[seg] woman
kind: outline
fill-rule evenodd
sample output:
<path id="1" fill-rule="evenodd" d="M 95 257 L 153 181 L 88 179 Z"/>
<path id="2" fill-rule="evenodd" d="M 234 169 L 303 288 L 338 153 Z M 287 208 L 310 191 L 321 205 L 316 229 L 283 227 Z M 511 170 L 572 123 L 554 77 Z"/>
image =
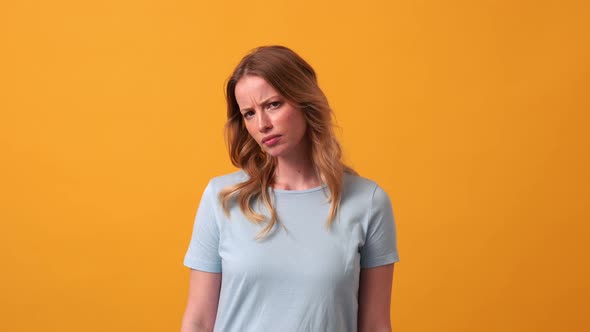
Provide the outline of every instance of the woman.
<path id="1" fill-rule="evenodd" d="M 226 88 L 227 110 L 226 137 L 232 162 L 240 171 L 211 179 L 206 187 L 197 212 L 192 238 L 183 264 L 191 268 L 189 298 L 182 324 L 182 331 L 264 332 L 269 331 L 371 331 L 390 331 L 390 298 L 394 263 L 398 261 L 393 213 L 387 194 L 374 182 L 359 176 L 341 161 L 341 150 L 332 129 L 331 110 L 325 96 L 318 85 L 315 73 L 308 63 L 291 50 L 281 46 L 258 47 L 243 58 L 228 81 Z"/>

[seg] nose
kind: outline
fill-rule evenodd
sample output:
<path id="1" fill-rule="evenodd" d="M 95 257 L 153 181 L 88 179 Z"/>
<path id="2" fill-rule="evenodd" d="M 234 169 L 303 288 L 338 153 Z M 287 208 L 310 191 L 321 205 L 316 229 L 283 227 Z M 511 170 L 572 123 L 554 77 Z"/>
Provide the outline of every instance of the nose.
<path id="1" fill-rule="evenodd" d="M 271 129 L 272 129 L 272 124 L 270 119 L 268 115 L 264 110 L 260 110 L 262 111 L 257 112 L 259 116 L 258 121 L 258 130 L 261 132 L 266 132 Z"/>

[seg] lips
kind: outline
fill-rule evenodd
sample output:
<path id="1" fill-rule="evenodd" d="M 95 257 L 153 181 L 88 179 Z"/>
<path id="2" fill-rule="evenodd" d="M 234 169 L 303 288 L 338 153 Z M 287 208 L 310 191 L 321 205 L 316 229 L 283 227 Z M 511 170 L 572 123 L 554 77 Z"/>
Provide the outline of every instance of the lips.
<path id="1" fill-rule="evenodd" d="M 280 137 L 280 135 L 272 135 L 265 137 L 262 139 L 262 143 L 268 146 L 271 146 L 275 144 L 279 141 Z"/>

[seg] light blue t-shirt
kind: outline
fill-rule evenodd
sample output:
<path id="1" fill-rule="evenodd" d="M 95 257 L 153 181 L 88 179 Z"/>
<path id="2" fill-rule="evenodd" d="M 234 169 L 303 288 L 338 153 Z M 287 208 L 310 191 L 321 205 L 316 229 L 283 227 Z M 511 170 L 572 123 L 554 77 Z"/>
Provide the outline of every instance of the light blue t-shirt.
<path id="1" fill-rule="evenodd" d="M 325 227 L 330 205 L 327 201 L 327 186 L 303 190 L 274 190 L 275 205 L 279 221 L 287 228 L 287 232 L 277 223 L 268 237 L 260 242 L 254 239 L 264 225 L 256 225 L 246 219 L 236 204 L 230 208 L 230 218 L 226 218 L 217 196 L 223 188 L 246 180 L 248 176 L 243 170 L 211 179 L 204 192 L 196 215 L 192 238 L 183 262 L 188 268 L 223 274 L 218 309 L 214 331 L 231 332 L 262 332 L 271 331 L 294 332 L 316 332 L 320 331 L 349 332 L 357 331 L 358 294 L 360 269 L 390 264 L 398 261 L 394 218 L 389 197 L 375 182 L 355 175 L 345 174 L 340 210 L 329 232 Z"/>

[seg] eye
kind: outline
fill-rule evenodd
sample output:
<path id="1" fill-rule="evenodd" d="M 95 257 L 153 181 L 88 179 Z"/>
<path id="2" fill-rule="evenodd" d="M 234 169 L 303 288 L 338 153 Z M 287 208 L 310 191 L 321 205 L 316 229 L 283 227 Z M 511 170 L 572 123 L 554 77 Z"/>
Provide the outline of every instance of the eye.
<path id="1" fill-rule="evenodd" d="M 268 109 L 275 109 L 281 106 L 281 102 L 279 101 L 275 101 L 268 103 L 267 106 Z"/>
<path id="2" fill-rule="evenodd" d="M 254 112 L 252 111 L 248 111 L 242 114 L 244 119 L 248 119 L 252 117 L 254 114 Z"/>

